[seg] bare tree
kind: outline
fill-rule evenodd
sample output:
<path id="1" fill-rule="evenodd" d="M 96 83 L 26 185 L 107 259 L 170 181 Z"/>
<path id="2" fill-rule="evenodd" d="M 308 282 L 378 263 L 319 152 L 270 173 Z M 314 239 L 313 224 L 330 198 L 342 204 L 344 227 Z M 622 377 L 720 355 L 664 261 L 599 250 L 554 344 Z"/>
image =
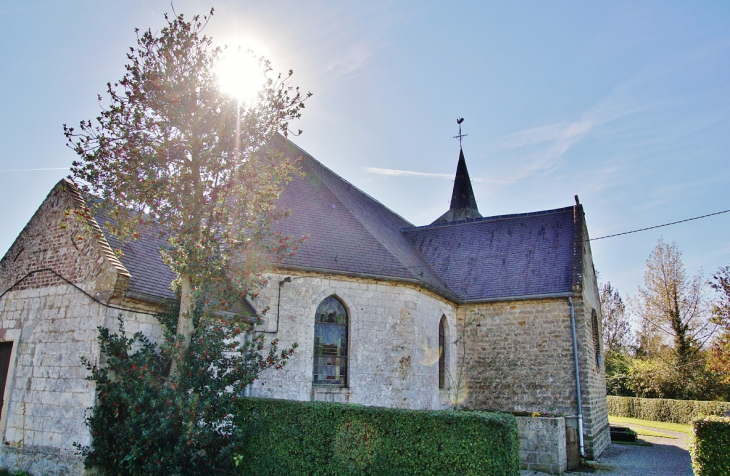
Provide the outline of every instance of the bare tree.
<path id="1" fill-rule="evenodd" d="M 631 329 L 628 315 L 625 304 L 617 289 L 612 286 L 610 282 L 600 283 L 599 292 L 601 305 L 602 323 L 602 332 L 604 344 L 604 348 L 607 354 L 624 351 L 630 343 L 631 337 Z"/>
<path id="2" fill-rule="evenodd" d="M 681 253 L 674 242 L 669 244 L 660 239 L 646 262 L 647 268 L 644 274 L 644 287 L 639 287 L 638 296 L 633 306 L 641 321 L 640 341 L 647 342 L 659 340 L 664 346 L 671 348 L 674 364 L 681 367 L 690 363 L 693 357 L 703 346 L 712 334 L 714 327 L 709 320 L 706 307 L 703 302 L 704 281 L 701 273 L 693 277 L 688 277 L 681 259 Z"/>

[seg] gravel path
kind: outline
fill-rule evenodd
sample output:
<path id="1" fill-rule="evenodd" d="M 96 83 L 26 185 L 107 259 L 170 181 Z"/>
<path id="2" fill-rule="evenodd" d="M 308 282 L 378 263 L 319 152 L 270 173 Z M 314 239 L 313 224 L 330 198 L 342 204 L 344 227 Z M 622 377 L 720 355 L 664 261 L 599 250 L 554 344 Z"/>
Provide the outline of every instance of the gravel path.
<path id="1" fill-rule="evenodd" d="M 675 437 L 675 439 L 640 435 L 640 439 L 652 443 L 654 447 L 613 444 L 606 450 L 596 462 L 599 469 L 592 473 L 582 472 L 570 472 L 566 475 L 596 475 L 605 474 L 627 476 L 692 476 L 691 461 L 688 450 L 688 435 L 684 433 L 629 424 L 621 424 L 636 429 L 642 428 Z M 522 471 L 522 476 L 536 476 L 545 474 L 532 471 Z"/>

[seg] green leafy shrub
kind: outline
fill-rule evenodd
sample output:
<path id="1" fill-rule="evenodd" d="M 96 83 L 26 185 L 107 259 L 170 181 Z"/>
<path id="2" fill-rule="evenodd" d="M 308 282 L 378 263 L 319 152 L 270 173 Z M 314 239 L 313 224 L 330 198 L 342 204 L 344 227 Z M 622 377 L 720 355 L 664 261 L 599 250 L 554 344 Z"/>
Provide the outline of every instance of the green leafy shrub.
<path id="1" fill-rule="evenodd" d="M 608 415 L 683 424 L 691 424 L 693 420 L 706 416 L 722 416 L 730 411 L 730 402 L 684 400 L 654 399 L 631 397 L 607 396 Z"/>
<path id="2" fill-rule="evenodd" d="M 233 421 L 237 399 L 263 369 L 282 367 L 294 349 L 278 352 L 275 340 L 265 349 L 262 335 L 252 336 L 250 325 L 242 319 L 211 321 L 206 325 L 201 325 L 199 312 L 195 319 L 196 328 L 178 377 L 167 376 L 175 341 L 174 333 L 177 309 L 174 305 L 167 314 L 158 317 L 166 330 L 166 340 L 160 348 L 139 332 L 130 337 L 126 335 L 122 319 L 116 334 L 100 326 L 98 339 L 102 358 L 100 363 L 84 362 L 91 375 L 87 378 L 95 382 L 97 401 L 86 421 L 91 434 L 91 446 L 78 447 L 87 468 L 97 468 L 102 474 L 119 475 L 159 475 L 236 474 L 233 457 L 243 443 Z"/>
<path id="3" fill-rule="evenodd" d="M 692 438 L 690 444 L 690 450 L 694 474 L 698 476 L 730 476 L 730 418 L 709 417 L 692 422 Z"/>
<path id="4" fill-rule="evenodd" d="M 516 421 L 512 415 L 501 413 L 438 411 L 418 411 L 318 402 L 304 402 L 251 398 L 239 400 L 237 425 L 246 444 L 242 453 L 236 456 L 242 474 L 323 474 L 424 474 L 429 475 L 462 474 L 519 475 L 519 445 Z"/>

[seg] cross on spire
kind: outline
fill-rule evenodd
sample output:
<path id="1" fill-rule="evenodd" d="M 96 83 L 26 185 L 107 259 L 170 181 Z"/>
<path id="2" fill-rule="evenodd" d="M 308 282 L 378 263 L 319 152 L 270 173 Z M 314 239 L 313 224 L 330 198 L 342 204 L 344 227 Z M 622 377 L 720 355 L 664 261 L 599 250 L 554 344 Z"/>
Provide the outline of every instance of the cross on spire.
<path id="1" fill-rule="evenodd" d="M 483 217 L 479 212 L 467 168 L 461 144 L 462 139 L 468 135 L 462 134 L 461 125 L 464 119 L 459 117 L 456 122 L 459 126 L 459 135 L 454 137 L 460 139 L 460 151 L 449 210 L 431 224 L 438 224 L 455 222 L 465 220 L 471 220 Z"/>
<path id="2" fill-rule="evenodd" d="M 461 129 L 461 125 L 464 120 L 464 118 L 457 118 L 457 123 L 459 127 L 459 133 L 458 135 L 453 137 L 454 138 L 458 138 L 460 142 L 460 149 L 462 145 L 462 138 L 468 136 L 468 134 L 462 134 Z"/>

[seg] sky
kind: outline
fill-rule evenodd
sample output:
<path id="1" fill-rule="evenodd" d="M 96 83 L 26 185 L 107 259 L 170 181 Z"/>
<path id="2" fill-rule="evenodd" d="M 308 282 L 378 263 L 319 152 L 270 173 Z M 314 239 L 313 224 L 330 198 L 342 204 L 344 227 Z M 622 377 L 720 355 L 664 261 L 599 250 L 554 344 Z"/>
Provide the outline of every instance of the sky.
<path id="1" fill-rule="evenodd" d="M 463 117 L 463 148 L 481 215 L 491 216 L 572 206 L 576 194 L 584 207 L 590 236 L 596 238 L 730 209 L 730 2 L 621 1 L 609 2 L 437 2 L 391 1 L 349 2 L 220 1 L 215 3 L 176 0 L 174 10 L 187 16 L 216 11 L 205 31 L 219 45 L 253 45 L 270 59 L 275 72 L 294 70 L 293 84 L 313 93 L 295 127 L 305 132 L 292 140 L 338 174 L 416 225 L 428 225 L 448 209 L 459 150 L 456 117 Z M 62 127 L 97 117 L 101 109 L 96 94 L 104 94 L 106 83 L 123 77 L 127 49 L 136 43 L 134 29 L 160 31 L 173 7 L 168 1 L 134 0 L 123 2 L 29 0 L 1 4 L 0 67 L 0 250 L 4 254 L 53 186 L 65 175 L 76 154 L 66 146 Z M 602 281 L 611 281 L 624 297 L 637 294 L 648 257 L 660 237 L 679 246 L 688 273 L 709 276 L 720 266 L 730 266 L 730 212 L 691 222 L 592 242 L 593 259 Z"/>

